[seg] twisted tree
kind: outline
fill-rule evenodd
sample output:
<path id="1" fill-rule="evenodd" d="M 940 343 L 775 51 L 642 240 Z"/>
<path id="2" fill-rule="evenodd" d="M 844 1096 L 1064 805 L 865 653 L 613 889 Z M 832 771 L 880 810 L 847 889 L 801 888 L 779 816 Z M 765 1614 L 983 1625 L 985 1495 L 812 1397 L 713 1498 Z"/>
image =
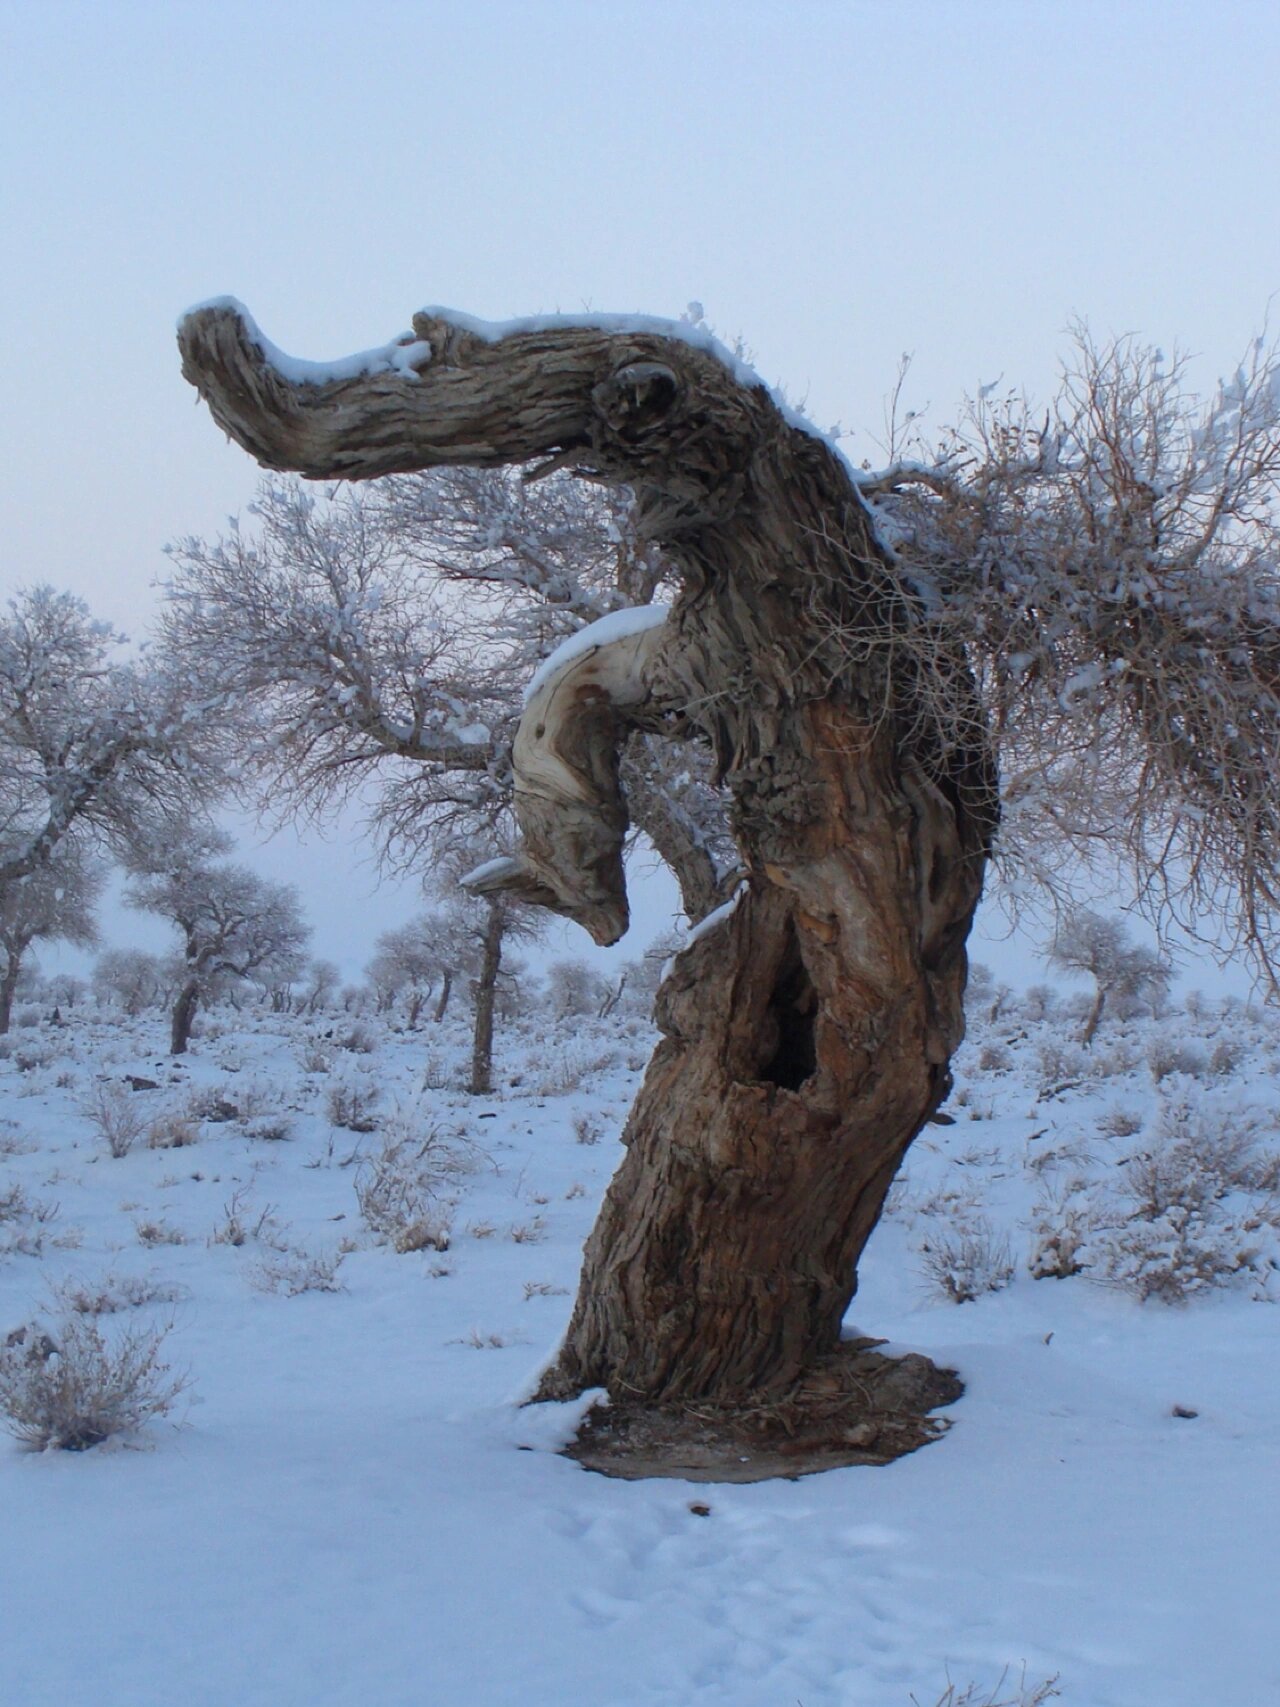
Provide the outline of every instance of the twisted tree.
<path id="1" fill-rule="evenodd" d="M 184 371 L 221 425 L 266 467 L 326 479 L 363 479 L 445 465 L 560 467 L 635 491 L 639 532 L 676 567 L 680 590 L 661 622 L 619 614 L 581 632 L 539 672 L 514 744 L 516 809 L 524 839 L 519 855 L 480 867 L 473 888 L 514 891 L 581 922 L 600 943 L 616 940 L 628 921 L 621 858 L 627 816 L 617 751 L 629 732 L 707 742 L 727 791 L 745 878 L 731 903 L 708 917 L 664 984 L 657 1008 L 663 1035 L 626 1128 L 626 1152 L 588 1246 L 579 1296 L 547 1395 L 596 1385 L 658 1401 L 785 1393 L 837 1342 L 862 1252 L 906 1149 L 948 1091 L 948 1062 L 961 1036 L 966 944 L 997 815 L 995 777 L 964 655 L 931 620 L 925 596 L 880 542 L 867 505 L 842 460 L 706 336 L 665 322 L 530 322 L 492 329 L 438 312 L 416 316 L 413 338 L 328 370 L 282 358 L 235 303 L 194 310 L 179 328 Z"/>

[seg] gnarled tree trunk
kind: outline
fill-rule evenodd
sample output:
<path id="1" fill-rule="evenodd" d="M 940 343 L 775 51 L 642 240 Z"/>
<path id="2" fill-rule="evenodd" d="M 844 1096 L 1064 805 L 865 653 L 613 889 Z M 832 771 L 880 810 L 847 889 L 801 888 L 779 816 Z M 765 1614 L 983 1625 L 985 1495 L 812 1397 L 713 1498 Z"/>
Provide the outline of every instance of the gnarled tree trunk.
<path id="1" fill-rule="evenodd" d="M 729 793 L 745 878 L 731 910 L 710 916 L 659 993 L 660 1043 L 627 1126 L 625 1154 L 587 1248 L 579 1297 L 547 1394 L 600 1384 L 617 1394 L 725 1400 L 784 1389 L 837 1341 L 862 1251 L 907 1148 L 947 1091 L 949 1058 L 961 1037 L 965 950 L 995 816 L 994 780 L 968 674 L 882 547 L 845 465 L 825 442 L 786 419 L 764 388 L 680 329 L 550 321 L 488 331 L 436 314 L 416 318 L 418 343 L 372 357 L 364 375 L 297 381 L 274 368 L 264 341 L 232 305 L 197 310 L 180 331 L 185 370 L 224 427 L 265 464 L 323 478 L 366 477 L 453 462 L 487 465 L 544 457 L 635 488 L 640 527 L 678 566 L 683 587 L 663 627 L 639 633 L 613 623 L 550 672 L 529 703 L 514 756 L 523 852 L 482 872 L 478 888 L 512 888 L 582 922 L 600 942 L 614 940 L 627 924 L 620 852 L 627 822 L 617 754 L 631 731 L 709 741 Z"/>

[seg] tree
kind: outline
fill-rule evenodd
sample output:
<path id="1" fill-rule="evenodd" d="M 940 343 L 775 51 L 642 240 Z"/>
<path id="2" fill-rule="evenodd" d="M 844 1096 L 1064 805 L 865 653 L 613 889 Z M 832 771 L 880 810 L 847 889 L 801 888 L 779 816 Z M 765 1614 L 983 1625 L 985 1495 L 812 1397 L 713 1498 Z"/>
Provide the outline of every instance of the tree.
<path id="1" fill-rule="evenodd" d="M 1096 993 L 1080 1039 L 1085 1047 L 1092 1043 L 1108 1000 L 1128 998 L 1154 999 L 1167 994 L 1172 977 L 1172 967 L 1154 951 L 1132 943 L 1122 921 L 1079 908 L 1062 922 L 1048 954 L 1052 963 L 1062 969 L 1092 976 Z"/>
<path id="2" fill-rule="evenodd" d="M 383 1010 L 407 992 L 406 1020 L 410 1029 L 416 1028 L 423 1008 L 444 971 L 445 962 L 454 958 L 446 931 L 434 915 L 424 913 L 380 935 L 366 973 L 367 978 L 377 993 L 379 1010 Z"/>
<path id="3" fill-rule="evenodd" d="M 650 602 L 668 583 L 660 557 L 636 535 L 629 493 L 585 487 L 562 473 L 531 483 L 504 469 L 442 468 L 362 487 L 346 485 L 319 497 L 293 480 L 267 479 L 245 524 L 212 543 L 191 537 L 174 545 L 164 628 L 167 647 L 202 691 L 231 697 L 242 770 L 274 817 L 324 814 L 354 799 L 363 808 L 385 861 L 402 869 L 435 861 L 442 836 L 473 835 L 487 822 L 489 836 L 511 803 L 510 743 L 521 712 L 523 686 L 547 652 L 584 625 L 620 608 Z M 698 919 L 717 905 L 735 857 L 722 797 L 700 755 L 679 755 L 638 731 L 623 758 L 633 815 L 677 875 L 690 916 Z"/>
<path id="4" fill-rule="evenodd" d="M 906 1149 L 948 1091 L 950 1057 L 962 1033 L 966 943 L 998 821 L 995 754 L 1014 760 L 1014 826 L 1031 800 L 1046 835 L 1022 843 L 1051 870 L 1056 811 L 1071 846 L 1120 827 L 1134 860 L 1173 897 L 1179 851 L 1191 854 L 1190 892 L 1226 871 L 1237 880 L 1244 934 L 1265 951 L 1278 828 L 1274 495 L 1280 464 L 1280 390 L 1269 354 L 1195 426 L 1156 366 L 1089 347 L 1047 423 L 982 412 L 939 456 L 860 476 L 700 329 L 666 323 L 551 319 L 491 329 L 436 312 L 416 316 L 413 337 L 352 370 L 284 373 L 243 311 L 224 305 L 195 311 L 179 330 L 184 369 L 220 424 L 267 467 L 357 481 L 445 465 L 559 467 L 634 492 L 637 537 L 662 551 L 676 586 L 666 615 L 614 613 L 574 638 L 537 673 L 511 747 L 521 846 L 474 874 L 472 888 L 548 905 L 610 942 L 626 925 L 621 853 L 628 823 L 617 754 L 630 735 L 703 742 L 727 794 L 744 877 L 730 903 L 706 916 L 660 989 L 657 1017 L 664 1033 L 626 1128 L 627 1148 L 587 1248 L 578 1299 L 546 1395 L 604 1384 L 617 1396 L 728 1401 L 789 1392 L 837 1343 L 861 1252 Z M 1166 858 L 1147 849 L 1164 826 Z"/>
<path id="5" fill-rule="evenodd" d="M 84 948 L 96 941 L 95 907 L 103 885 L 103 872 L 76 847 L 65 843 L 51 852 L 45 862 L 27 875 L 0 884 L 0 1036 L 9 1030 L 14 995 L 23 960 L 33 941 L 62 940 Z"/>
<path id="6" fill-rule="evenodd" d="M 93 988 L 99 1000 L 106 998 L 118 1003 L 127 1015 L 136 1016 L 151 1007 L 160 1005 L 168 998 L 170 982 L 167 965 L 157 956 L 137 949 L 108 949 L 99 954 L 95 962 L 92 977 Z"/>
<path id="7" fill-rule="evenodd" d="M 210 859 L 210 853 L 226 851 L 226 837 L 210 836 L 187 851 L 172 850 L 165 869 L 138 877 L 126 893 L 127 905 L 159 913 L 176 925 L 182 937 L 182 977 L 172 1012 L 170 1051 L 175 1055 L 185 1052 L 198 1006 L 219 991 L 251 978 L 264 982 L 292 979 L 302 971 L 309 929 L 303 921 L 295 887 L 266 881 L 245 867 Z"/>
<path id="8" fill-rule="evenodd" d="M 161 655 L 142 661 L 117 657 L 125 638 L 91 616 L 82 600 L 44 586 L 18 593 L 0 622 L 0 884 L 6 885 L 39 870 L 66 839 L 101 842 L 122 856 L 133 848 L 139 823 L 170 820 L 187 812 L 216 789 L 218 767 L 209 714 L 220 696 L 196 697 Z"/>

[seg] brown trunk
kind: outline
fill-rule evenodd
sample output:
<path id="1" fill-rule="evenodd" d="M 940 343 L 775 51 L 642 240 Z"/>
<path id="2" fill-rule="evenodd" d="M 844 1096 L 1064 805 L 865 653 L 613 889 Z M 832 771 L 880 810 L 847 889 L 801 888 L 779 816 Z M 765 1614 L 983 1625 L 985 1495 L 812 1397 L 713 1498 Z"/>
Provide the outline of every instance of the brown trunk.
<path id="1" fill-rule="evenodd" d="M 188 980 L 183 986 L 174 1005 L 171 1018 L 171 1040 L 170 1053 L 176 1055 L 184 1053 L 187 1048 L 199 1000 L 199 986 L 197 980 Z"/>
<path id="2" fill-rule="evenodd" d="M 660 1043 L 625 1132 L 627 1149 L 587 1248 L 580 1291 L 561 1356 L 543 1385 L 549 1396 L 601 1383 L 619 1396 L 727 1399 L 783 1389 L 834 1345 L 856 1283 L 857 1261 L 906 1149 L 947 1091 L 949 1057 L 962 1036 L 965 951 L 996 813 L 983 721 L 964 662 L 881 543 L 845 465 L 825 442 L 785 419 L 768 393 L 709 350 L 664 331 L 555 323 L 482 337 L 444 317 L 418 317 L 414 381 L 387 372 L 323 385 L 295 385 L 271 366 L 254 331 L 230 308 L 200 309 L 181 328 L 184 368 L 225 428 L 267 465 L 337 479 L 459 462 L 485 466 L 543 456 L 634 488 L 640 537 L 658 543 L 681 576 L 681 591 L 661 630 L 610 629 L 532 692 L 512 753 L 523 847 L 486 868 L 478 889 L 509 890 L 578 920 L 602 943 L 622 933 L 627 915 L 621 856 L 627 821 L 617 754 L 632 730 L 705 740 L 728 792 L 746 883 L 735 911 L 708 921 L 659 992 Z"/>
<path id="3" fill-rule="evenodd" d="M 434 1023 L 440 1023 L 444 1018 L 451 995 L 453 979 L 453 972 L 447 968 L 443 974 L 443 981 L 440 996 L 433 1015 Z"/>
<path id="4" fill-rule="evenodd" d="M 1081 1045 L 1087 1047 L 1091 1045 L 1102 1018 L 1107 998 L 1107 990 L 1099 984 L 1081 1038 Z"/>
<path id="5" fill-rule="evenodd" d="M 949 1089 L 948 1058 L 963 1032 L 964 932 L 949 910 L 937 918 L 928 889 L 946 867 L 937 857 L 950 840 L 950 881 L 972 894 L 973 874 L 956 849 L 945 802 L 910 793 L 850 757 L 827 713 L 810 718 L 814 767 L 828 769 L 835 809 L 809 856 L 756 867 L 738 906 L 679 956 L 658 997 L 661 1042 L 623 1136 L 627 1149 L 588 1245 L 577 1305 L 558 1363 L 543 1384 L 548 1396 L 603 1384 L 616 1394 L 717 1399 L 786 1388 L 835 1343 L 856 1284 L 857 1264 L 907 1147 Z M 933 838 L 935 863 L 920 868 L 920 844 Z"/>
<path id="6" fill-rule="evenodd" d="M 12 1009 L 20 967 L 19 959 L 11 954 L 6 961 L 3 975 L 0 979 L 0 1035 L 8 1034 L 11 1023 Z"/>
<path id="7" fill-rule="evenodd" d="M 505 930 L 505 909 L 501 904 L 490 902 L 484 936 L 481 967 L 475 986 L 475 1010 L 471 1075 L 468 1089 L 472 1095 L 490 1095 L 492 1087 L 492 1068 L 494 1009 L 497 979 L 501 968 L 502 947 Z"/>

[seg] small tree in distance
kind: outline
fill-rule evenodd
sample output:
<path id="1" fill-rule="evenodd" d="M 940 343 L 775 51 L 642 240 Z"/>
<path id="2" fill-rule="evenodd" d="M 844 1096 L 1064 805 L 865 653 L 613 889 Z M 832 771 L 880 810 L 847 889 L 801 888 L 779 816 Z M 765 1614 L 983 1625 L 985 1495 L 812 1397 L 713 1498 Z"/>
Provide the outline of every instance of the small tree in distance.
<path id="1" fill-rule="evenodd" d="M 63 940 L 80 947 L 90 947 L 96 940 L 94 909 L 103 885 L 103 873 L 74 844 L 63 844 L 51 853 L 47 861 L 27 875 L 0 884 L 0 1036 L 9 1030 L 13 1000 L 23 960 L 32 943 L 39 940 Z"/>
<path id="2" fill-rule="evenodd" d="M 182 977 L 172 1013 L 170 1052 L 185 1053 L 198 1006 L 219 990 L 251 978 L 261 981 L 288 980 L 298 975 L 305 965 L 304 952 L 310 932 L 302 917 L 295 887 L 266 881 L 244 866 L 212 861 L 210 853 L 227 851 L 229 839 L 217 833 L 198 839 L 191 853 L 170 853 L 167 870 L 138 877 L 126 894 L 127 905 L 160 914 L 177 926 L 182 938 Z"/>
<path id="3" fill-rule="evenodd" d="M 1135 998 L 1153 1001 L 1167 994 L 1172 977 L 1172 967 L 1159 954 L 1145 947 L 1133 944 L 1122 921 L 1080 908 L 1069 915 L 1060 928 L 1048 954 L 1052 964 L 1066 971 L 1086 974 L 1094 979 L 1095 994 L 1080 1040 L 1086 1047 L 1092 1042 L 1110 999 Z"/>

